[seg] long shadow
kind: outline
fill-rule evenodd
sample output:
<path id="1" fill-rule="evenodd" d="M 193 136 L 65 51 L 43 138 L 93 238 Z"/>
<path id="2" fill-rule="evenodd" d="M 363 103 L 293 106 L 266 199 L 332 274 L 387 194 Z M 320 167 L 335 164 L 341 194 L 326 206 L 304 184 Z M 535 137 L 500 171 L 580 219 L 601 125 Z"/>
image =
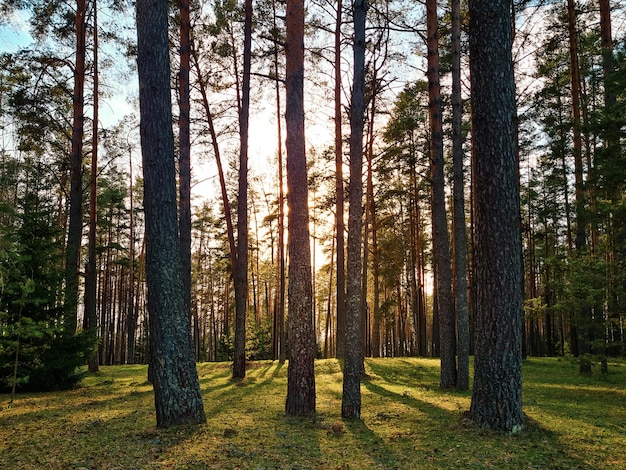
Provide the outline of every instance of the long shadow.
<path id="1" fill-rule="evenodd" d="M 24 423 L 46 419 L 59 415 L 63 416 L 71 414 L 73 410 L 68 408 L 67 399 L 69 393 L 74 397 L 69 399 L 79 402 L 80 411 L 89 411 L 108 410 L 112 408 L 128 406 L 128 402 L 135 402 L 140 403 L 147 397 L 152 396 L 153 392 L 152 387 L 145 389 L 146 384 L 139 384 L 140 389 L 136 388 L 121 390 L 115 384 L 116 390 L 111 390 L 108 384 L 77 388 L 63 392 L 49 392 L 18 394 L 12 407 L 15 412 L 9 415 L 0 414 L 0 429 L 7 424 L 7 420 L 16 419 Z M 61 397 L 59 393 L 65 393 Z"/>
<path id="2" fill-rule="evenodd" d="M 425 413 L 435 420 L 449 420 L 455 413 L 440 407 L 435 406 L 425 401 L 416 399 L 411 395 L 407 393 L 400 394 L 379 385 L 370 380 L 365 380 L 363 384 L 367 390 L 371 392 L 396 402 L 402 403 L 410 407 Z"/>
<path id="3" fill-rule="evenodd" d="M 412 376 L 405 371 L 401 374 L 388 374 L 384 367 L 375 365 L 372 370 L 376 370 L 379 377 L 373 380 L 364 380 L 362 383 L 367 390 L 393 403 L 405 405 L 423 414 L 421 428 L 432 428 L 452 429 L 453 433 L 443 432 L 438 435 L 429 434 L 428 439 L 433 450 L 432 459 L 445 458 L 442 449 L 456 449 L 455 441 L 457 433 L 469 433 L 477 439 L 474 449 L 468 450 L 493 459 L 500 458 L 497 449 L 509 446 L 511 462 L 507 468 L 515 468 L 515 454 L 519 448 L 531 446 L 538 449 L 533 455 L 537 462 L 523 462 L 542 468 L 589 468 L 589 464 L 582 459 L 569 442 L 560 435 L 543 426 L 538 422 L 526 416 L 524 430 L 518 437 L 503 432 L 480 429 L 468 419 L 467 414 L 437 406 L 413 396 L 409 393 L 398 393 L 384 387 L 384 383 L 407 386 L 409 389 L 417 387 L 424 389 L 434 389 L 432 381 L 426 378 L 426 384 L 420 384 L 416 377 Z M 437 394 L 444 396 L 463 396 L 468 392 L 445 391 L 437 390 Z M 395 420 L 396 416 L 381 411 L 375 416 L 383 420 Z M 387 377 L 397 378 L 397 382 L 385 379 Z M 423 423 L 424 418 L 431 423 Z"/>
<path id="4" fill-rule="evenodd" d="M 209 396 L 205 396 L 205 410 L 210 420 L 209 427 L 220 452 L 227 457 L 232 464 L 231 468 L 239 467 L 238 462 L 245 467 L 250 464 L 250 460 L 262 461 L 263 465 L 258 468 L 318 468 L 319 459 L 323 458 L 319 438 L 319 415 L 304 417 L 292 417 L 285 414 L 284 407 L 284 400 L 286 396 L 286 387 L 277 394 L 276 380 L 286 384 L 286 377 L 283 369 L 285 362 L 252 363 L 247 369 L 245 378 L 228 380 L 223 386 L 213 388 Z M 258 420 L 264 420 L 262 427 L 270 433 L 260 443 L 258 439 Z M 236 409 L 238 413 L 230 413 Z"/>
<path id="5" fill-rule="evenodd" d="M 387 382 L 412 388 L 418 387 L 424 389 L 434 391 L 440 391 L 438 383 L 439 379 L 439 368 L 434 366 L 426 366 L 408 359 L 402 359 L 394 361 L 391 365 L 383 364 L 379 361 L 369 359 L 366 363 L 368 368 L 377 376 Z"/>
<path id="6" fill-rule="evenodd" d="M 366 453 L 373 460 L 385 468 L 404 468 L 403 464 L 407 459 L 408 455 L 403 455 L 395 450 L 390 446 L 362 420 L 356 420 L 352 421 L 346 421 L 346 427 L 360 445 L 362 452 Z"/>

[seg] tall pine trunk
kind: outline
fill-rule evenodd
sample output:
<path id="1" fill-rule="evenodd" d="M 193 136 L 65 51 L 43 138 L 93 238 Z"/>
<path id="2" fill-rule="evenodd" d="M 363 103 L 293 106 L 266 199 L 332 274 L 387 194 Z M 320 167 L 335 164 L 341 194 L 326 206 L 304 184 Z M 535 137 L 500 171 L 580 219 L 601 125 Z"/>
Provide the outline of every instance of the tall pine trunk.
<path id="1" fill-rule="evenodd" d="M 191 313 L 191 233 L 192 229 L 191 200 L 191 151 L 190 128 L 190 12 L 189 0 L 179 0 L 180 26 L 179 24 L 180 46 L 179 55 L 180 59 L 179 74 L 179 119 L 178 124 L 179 136 L 179 230 L 180 250 L 184 291 L 183 298 L 189 317 Z"/>
<path id="2" fill-rule="evenodd" d="M 66 333 L 73 335 L 76 331 L 77 323 L 79 288 L 80 254 L 82 235 L 82 204 L 83 200 L 82 189 L 82 168 L 84 125 L 84 97 L 86 46 L 86 0 L 77 0 L 76 5 L 75 31 L 76 37 L 74 76 L 72 129 L 70 163 L 69 221 L 66 244 L 65 267 L 65 313 L 66 317 L 64 326 Z"/>
<path id="3" fill-rule="evenodd" d="M 342 0 L 337 0 L 336 13 L 334 55 L 335 59 L 334 68 L 334 98 L 335 142 L 335 177 L 336 217 L 337 267 L 336 298 L 337 302 L 336 319 L 336 355 L 340 358 L 344 356 L 346 325 L 346 300 L 345 259 L 345 234 L 344 211 L 343 154 L 342 118 L 341 105 L 341 32 L 343 9 Z"/>
<path id="4" fill-rule="evenodd" d="M 460 390 L 467 390 L 469 386 L 469 338 L 467 288 L 467 243 L 465 213 L 464 180 L 462 121 L 461 68 L 460 36 L 461 30 L 460 7 L 460 0 L 452 0 L 452 108 L 453 112 L 452 123 L 453 164 L 454 184 L 453 192 L 454 208 L 453 240 L 454 254 L 454 288 L 455 310 L 457 322 L 457 346 L 458 366 L 456 387 Z"/>
<path id="5" fill-rule="evenodd" d="M 94 47 L 93 58 L 94 62 L 93 67 L 94 78 L 93 83 L 93 129 L 90 177 L 88 255 L 88 259 L 85 282 L 84 307 L 84 321 L 85 329 L 96 332 L 97 328 L 96 292 L 97 280 L 97 265 L 96 260 L 97 256 L 96 245 L 97 217 L 97 185 L 99 132 L 98 134 L 99 109 L 98 40 L 97 3 L 95 0 L 93 6 L 94 10 L 93 17 L 94 27 L 93 31 Z M 98 355 L 96 349 L 88 360 L 89 371 L 93 373 L 98 371 Z"/>
<path id="6" fill-rule="evenodd" d="M 429 100 L 429 115 L 431 135 L 430 148 L 431 170 L 430 168 L 432 217 L 433 249 L 433 263 L 435 264 L 437 308 L 439 323 L 440 355 L 441 365 L 440 386 L 443 390 L 456 386 L 456 375 L 454 307 L 453 303 L 451 286 L 452 276 L 449 238 L 446 218 L 442 120 L 442 111 L 439 76 L 439 58 L 437 4 L 436 0 L 426 1 L 427 11 L 428 82 Z"/>
<path id="7" fill-rule="evenodd" d="M 134 207 L 133 173 L 132 166 L 132 152 L 129 150 L 129 201 L 130 205 L 129 222 L 130 241 L 129 246 L 129 299 L 127 329 L 127 354 L 126 363 L 131 364 L 135 364 L 135 341 L 137 325 L 137 317 L 136 313 L 139 309 L 136 304 L 139 300 L 139 283 L 141 279 L 141 275 L 135 277 L 135 261 L 136 257 L 135 248 L 135 230 Z M 142 273 L 142 262 L 143 258 L 141 253 L 139 259 L 138 273 Z"/>
<path id="8" fill-rule="evenodd" d="M 200 423 L 206 421 L 194 358 L 188 313 L 183 296 L 182 264 L 180 258 L 176 197 L 176 176 L 171 107 L 167 1 L 139 0 L 136 5 L 137 23 L 137 60 L 139 81 L 140 129 L 143 162 L 146 247 L 146 278 L 148 290 L 148 307 L 151 341 L 151 361 L 157 423 L 158 427 L 166 428 L 175 425 Z"/>
<path id="9" fill-rule="evenodd" d="M 523 422 L 521 385 L 523 305 L 523 282 L 521 240 L 519 221 L 520 202 L 517 182 L 518 178 L 515 135 L 515 87 L 511 49 L 511 13 L 509 0 L 473 0 L 470 4 L 470 56 L 474 145 L 473 187 L 476 237 L 475 241 L 476 321 L 476 342 L 474 384 L 470 412 L 471 419 L 481 427 L 518 432 Z"/>
<path id="10" fill-rule="evenodd" d="M 308 415 L 314 413 L 316 408 L 314 363 L 315 355 L 315 340 L 312 314 L 313 310 L 311 260 L 309 229 L 307 168 L 305 145 L 304 112 L 304 0 L 287 0 L 286 11 L 286 132 L 287 168 L 288 238 L 288 276 L 289 280 L 288 293 L 289 314 L 288 319 L 289 344 L 288 385 L 286 404 L 286 412 L 291 415 Z"/>
<path id="11" fill-rule="evenodd" d="M 248 143 L 250 96 L 251 43 L 252 29 L 252 0 L 245 0 L 244 27 L 244 47 L 242 93 L 241 105 L 239 109 L 240 147 L 239 163 L 237 213 L 237 267 L 234 274 L 236 311 L 233 371 L 233 377 L 242 379 L 245 375 L 246 354 L 245 350 L 246 336 L 246 320 L 248 296 L 248 171 Z"/>
<path id="12" fill-rule="evenodd" d="M 372 322 L 370 344 L 370 354 L 374 357 L 380 357 L 381 353 L 380 329 L 381 325 L 380 300 L 380 256 L 378 244 L 378 224 L 376 203 L 374 195 L 373 170 L 373 142 L 371 142 L 367 156 L 367 180 L 366 191 L 367 195 L 366 199 L 368 203 L 367 211 L 371 227 L 372 248 L 372 265 L 373 289 Z"/>
<path id="13" fill-rule="evenodd" d="M 575 210 L 576 218 L 574 242 L 576 257 L 582 257 L 587 247 L 585 228 L 586 224 L 586 201 L 584 185 L 584 174 L 582 139 L 581 86 L 580 69 L 578 51 L 577 13 L 574 0 L 567 0 L 570 72 L 573 145 L 575 192 Z M 591 353 L 590 335 L 593 319 L 590 307 L 583 307 L 577 312 L 574 330 L 576 344 L 573 348 L 575 355 Z M 580 373 L 591 373 L 590 361 L 582 360 L 580 364 Z"/>
<path id="14" fill-rule="evenodd" d="M 281 113 L 281 101 L 280 96 L 281 92 L 279 76 L 278 35 L 277 23 L 276 0 L 272 0 L 272 5 L 274 37 L 273 59 L 274 65 L 277 124 L 277 155 L 278 177 L 278 252 L 277 275 L 277 299 L 275 304 L 273 342 L 273 359 L 277 359 L 282 362 L 286 357 L 286 338 L 284 325 L 285 315 L 285 288 L 286 284 L 285 269 L 285 263 L 284 218 L 285 220 L 284 207 L 285 199 L 284 192 L 283 159 Z"/>
<path id="15" fill-rule="evenodd" d="M 346 306 L 346 331 L 344 357 L 342 408 L 342 418 L 359 419 L 361 414 L 360 378 L 363 368 L 361 324 L 361 290 L 362 260 L 361 256 L 362 244 L 363 185 L 362 178 L 363 140 L 365 105 L 365 27 L 367 7 L 365 0 L 355 0 L 353 7 L 354 23 L 354 42 L 353 46 L 354 66 L 354 74 L 350 112 L 350 186 L 349 199 L 347 269 L 350 275 L 347 281 Z"/>

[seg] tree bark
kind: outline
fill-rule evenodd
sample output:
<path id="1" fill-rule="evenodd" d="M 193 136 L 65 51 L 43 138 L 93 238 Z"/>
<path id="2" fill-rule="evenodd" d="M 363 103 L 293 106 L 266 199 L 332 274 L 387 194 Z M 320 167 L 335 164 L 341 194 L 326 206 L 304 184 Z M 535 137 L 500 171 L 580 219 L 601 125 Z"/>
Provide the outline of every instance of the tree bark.
<path id="1" fill-rule="evenodd" d="M 336 300 L 337 298 L 336 333 L 337 357 L 342 358 L 344 354 L 346 327 L 346 291 L 345 268 L 345 234 L 344 211 L 343 154 L 342 118 L 341 105 L 341 32 L 343 8 L 343 0 L 338 0 L 336 10 L 334 55 L 335 59 L 334 68 L 334 81 L 335 159 L 335 194 L 336 214 L 337 264 Z"/>
<path id="2" fill-rule="evenodd" d="M 616 105 L 616 95 L 610 86 L 610 80 L 615 70 L 615 60 L 613 54 L 613 44 L 611 18 L 611 9 L 609 0 L 599 0 L 600 12 L 600 25 L 603 66 L 604 91 L 605 101 L 605 107 L 608 111 Z M 612 145 L 617 145 L 617 148 L 610 147 L 615 151 L 620 152 L 619 142 L 611 142 Z M 611 135 L 608 139 L 616 140 L 615 136 Z"/>
<path id="3" fill-rule="evenodd" d="M 461 67 L 460 35 L 461 31 L 460 8 L 460 0 L 452 0 L 452 108 L 453 112 L 452 123 L 453 164 L 454 184 L 453 192 L 454 206 L 454 227 L 453 238 L 454 260 L 454 289 L 455 309 L 457 324 L 457 351 L 458 363 L 456 388 L 460 390 L 469 390 L 469 337 L 467 291 L 467 242 L 465 212 L 463 149 L 462 122 Z"/>
<path id="4" fill-rule="evenodd" d="M 88 251 L 88 259 L 85 282 L 84 307 L 85 330 L 97 331 L 96 290 L 97 283 L 96 246 L 97 216 L 97 184 L 98 162 L 98 149 L 99 95 L 98 48 L 97 4 L 95 0 L 93 4 L 94 11 L 93 15 L 94 27 L 93 33 L 94 45 L 94 51 L 93 56 L 94 60 L 93 71 L 94 75 L 93 84 L 93 124 L 92 147 L 90 178 L 89 215 Z M 97 348 L 93 353 L 88 360 L 88 368 L 91 373 L 99 371 Z"/>
<path id="5" fill-rule="evenodd" d="M 274 37 L 275 42 L 273 51 L 276 101 L 277 139 L 278 192 L 278 231 L 277 296 L 277 303 L 275 308 L 274 331 L 274 353 L 273 358 L 283 362 L 286 357 L 286 338 L 284 325 L 285 313 L 285 288 L 286 284 L 285 271 L 285 263 L 284 218 L 285 220 L 284 207 L 285 199 L 283 181 L 283 159 L 281 113 L 280 86 L 279 73 L 278 39 L 276 0 L 272 0 L 272 4 Z"/>
<path id="6" fill-rule="evenodd" d="M 367 5 L 365 0 L 355 0 L 353 5 L 354 25 L 354 42 L 353 46 L 354 74 L 350 111 L 350 181 L 348 227 L 348 245 L 347 268 L 350 275 L 347 281 L 346 304 L 346 331 L 344 357 L 342 408 L 342 417 L 349 419 L 360 419 L 361 408 L 360 378 L 363 368 L 361 322 L 361 290 L 362 260 L 361 256 L 362 244 L 363 189 L 362 174 L 364 118 L 365 108 L 365 28 Z"/>
<path id="7" fill-rule="evenodd" d="M 77 0 L 75 24 L 76 32 L 76 51 L 74 71 L 73 106 L 72 131 L 70 161 L 69 223 L 66 244 L 65 267 L 65 312 L 66 316 L 64 328 L 68 334 L 75 334 L 77 326 L 80 252 L 82 236 L 82 204 L 83 200 L 82 191 L 82 169 L 84 122 L 84 92 L 86 49 L 86 0 Z"/>
<path id="8" fill-rule="evenodd" d="M 135 249 L 135 229 L 134 206 L 133 174 L 132 165 L 132 151 L 129 149 L 129 200 L 130 204 L 129 229 L 130 234 L 129 253 L 129 263 L 130 267 L 129 280 L 129 305 L 127 329 L 127 357 L 126 362 L 129 364 L 135 364 L 135 342 L 137 322 L 137 316 L 136 314 L 139 310 L 139 292 L 141 279 L 141 275 L 135 277 L 135 268 L 134 268 L 136 256 Z M 142 241 L 142 248 L 140 254 L 137 272 L 142 273 L 143 250 L 144 246 Z"/>
<path id="9" fill-rule="evenodd" d="M 288 385 L 286 404 L 286 412 L 291 415 L 308 415 L 315 412 L 316 406 L 314 365 L 315 353 L 315 342 L 312 313 L 312 280 L 309 229 L 307 171 L 305 145 L 303 87 L 304 89 L 304 0 L 288 0 L 286 7 L 286 125 L 287 137 L 286 142 L 287 158 L 288 248 L 288 276 L 289 280 L 288 293 L 289 314 L 288 319 L 289 344 Z"/>
<path id="10" fill-rule="evenodd" d="M 511 50 L 511 13 L 509 0 L 473 0 L 470 4 L 470 48 L 474 146 L 474 160 L 473 175 L 476 237 L 475 241 L 476 317 L 476 342 L 474 384 L 470 412 L 471 419 L 481 427 L 518 432 L 523 422 L 521 384 L 523 304 L 523 281 L 521 241 L 519 222 L 520 205 L 518 187 L 515 133 L 515 86 Z"/>
<path id="11" fill-rule="evenodd" d="M 176 177 L 171 105 L 168 30 L 168 6 L 165 0 L 139 0 L 136 5 L 140 117 L 140 130 L 142 150 L 145 196 L 144 200 L 146 240 L 146 278 L 148 290 L 148 308 L 151 338 L 153 382 L 157 423 L 157 427 L 169 427 L 175 425 L 200 423 L 206 421 L 195 364 L 191 338 L 189 317 L 183 297 L 183 285 L 177 226 Z"/>
<path id="12" fill-rule="evenodd" d="M 184 290 L 183 297 L 188 315 L 191 316 L 191 232 L 192 228 L 191 201 L 191 152 L 190 129 L 190 11 L 189 0 L 179 0 L 180 26 L 179 24 L 180 47 L 179 54 L 180 58 L 179 75 L 179 119 L 178 124 L 179 136 L 179 228 L 180 250 Z"/>
<path id="13" fill-rule="evenodd" d="M 234 278 L 235 282 L 235 295 L 236 309 L 233 373 L 234 378 L 245 378 L 245 372 L 246 353 L 245 349 L 246 339 L 246 320 L 248 296 L 248 179 L 248 141 L 250 90 L 251 47 L 252 25 L 252 0 L 245 0 L 244 27 L 244 51 L 242 89 L 242 99 L 239 111 L 240 145 L 238 184 L 237 253 L 237 267 Z"/>
<path id="14" fill-rule="evenodd" d="M 436 0 L 426 1 L 427 11 L 428 80 L 429 100 L 429 113 L 431 133 L 430 155 L 431 161 L 431 194 L 433 245 L 433 261 L 435 265 L 437 306 L 438 308 L 441 369 L 440 386 L 443 390 L 456 386 L 456 369 L 455 346 L 456 341 L 454 319 L 454 309 L 451 285 L 452 280 L 450 248 L 445 205 L 445 194 L 442 121 L 442 111 L 439 76 L 438 25 Z"/>

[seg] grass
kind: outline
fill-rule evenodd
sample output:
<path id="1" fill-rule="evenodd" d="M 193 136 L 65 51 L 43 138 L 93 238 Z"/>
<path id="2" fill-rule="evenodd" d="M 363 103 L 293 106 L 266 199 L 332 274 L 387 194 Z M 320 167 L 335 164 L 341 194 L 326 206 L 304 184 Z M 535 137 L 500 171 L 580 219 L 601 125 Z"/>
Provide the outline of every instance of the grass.
<path id="1" fill-rule="evenodd" d="M 527 417 L 523 432 L 515 435 L 479 429 L 463 418 L 470 405 L 471 392 L 439 391 L 438 360 L 417 358 L 367 359 L 366 367 L 369 378 L 362 383 L 362 421 L 346 422 L 340 418 L 342 373 L 336 359 L 316 362 L 317 394 L 317 415 L 306 418 L 294 418 L 284 415 L 287 365 L 266 361 L 250 363 L 246 379 L 232 382 L 229 363 L 201 363 L 198 369 L 208 420 L 205 425 L 161 430 L 155 427 L 152 386 L 146 382 L 146 366 L 101 367 L 101 373 L 87 377 L 80 388 L 65 392 L 19 395 L 9 408 L 9 396 L 0 395 L 0 468 L 7 469 L 408 469 L 476 468 L 513 469 L 591 469 L 626 468 L 626 363 L 609 363 L 609 375 L 579 376 L 576 364 L 565 359 L 534 358 L 524 362 L 523 406 Z"/>

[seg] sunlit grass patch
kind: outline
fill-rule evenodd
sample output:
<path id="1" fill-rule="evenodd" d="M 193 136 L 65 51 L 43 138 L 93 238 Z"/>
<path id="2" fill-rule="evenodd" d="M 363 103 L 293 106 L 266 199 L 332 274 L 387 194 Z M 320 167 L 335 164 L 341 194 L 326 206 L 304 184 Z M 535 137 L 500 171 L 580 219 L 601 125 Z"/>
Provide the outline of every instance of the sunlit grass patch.
<path id="1" fill-rule="evenodd" d="M 276 361 L 250 362 L 244 379 L 232 380 L 230 363 L 198 363 L 198 374 L 208 420 L 204 426 L 156 429 L 152 388 L 146 379 L 146 366 L 102 367 L 100 373 L 88 376 L 80 387 L 66 392 L 18 395 L 11 408 L 7 407 L 9 396 L 0 396 L 0 469 L 44 468 L 49 469 L 268 469 L 345 469 L 536 468 L 626 468 L 626 388 L 626 366 L 621 362 L 610 362 L 608 375 L 579 376 L 575 363 L 562 359 L 546 358 L 526 360 L 523 367 L 523 401 L 527 418 L 523 433 L 515 435 L 478 429 L 463 415 L 470 408 L 471 392 L 439 391 L 439 363 L 436 359 L 400 358 L 392 359 L 368 359 L 362 386 L 362 420 L 346 423 L 340 416 L 342 387 L 340 362 L 334 359 L 316 361 L 317 415 L 297 419 L 284 415 L 287 381 L 287 364 Z"/>

